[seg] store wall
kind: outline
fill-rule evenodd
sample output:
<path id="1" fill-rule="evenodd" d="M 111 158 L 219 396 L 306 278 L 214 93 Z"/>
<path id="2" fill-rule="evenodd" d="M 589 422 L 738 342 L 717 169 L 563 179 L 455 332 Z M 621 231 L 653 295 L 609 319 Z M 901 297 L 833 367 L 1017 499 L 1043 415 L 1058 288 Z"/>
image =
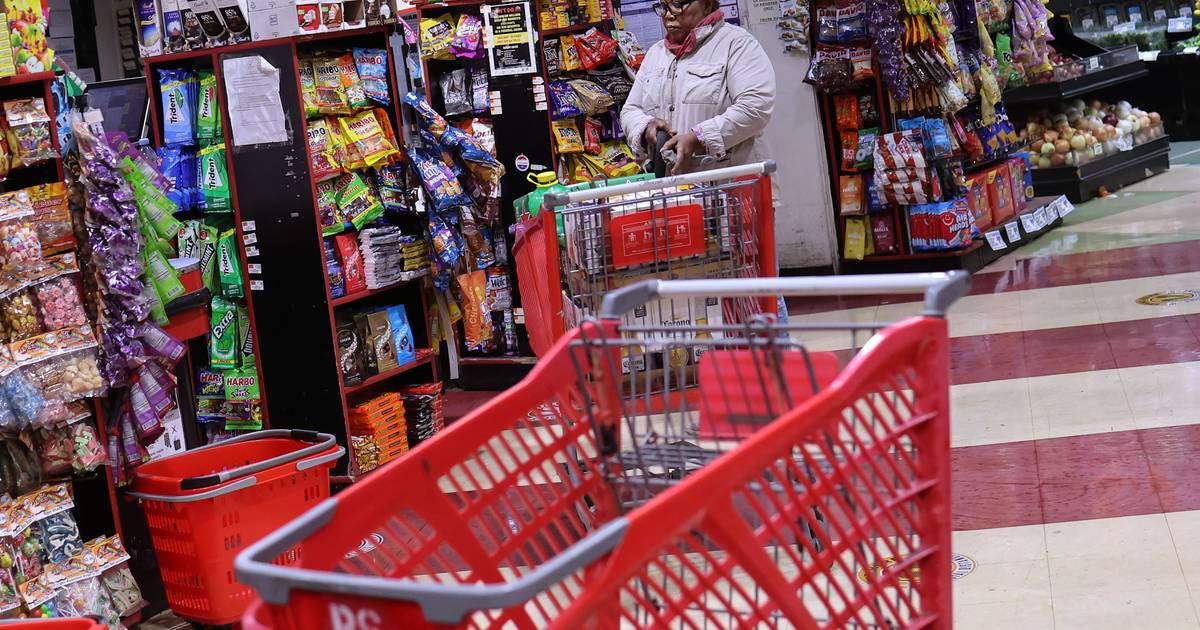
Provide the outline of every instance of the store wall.
<path id="1" fill-rule="evenodd" d="M 801 81 L 809 64 L 808 56 L 784 53 L 777 26 L 779 0 L 740 0 L 742 25 L 760 41 L 772 62 L 776 73 L 777 93 L 775 110 L 767 132 L 779 169 L 777 176 L 782 189 L 782 199 L 777 209 L 776 228 L 777 252 L 782 269 L 835 265 L 836 245 L 827 167 L 817 105 L 813 90 Z"/>

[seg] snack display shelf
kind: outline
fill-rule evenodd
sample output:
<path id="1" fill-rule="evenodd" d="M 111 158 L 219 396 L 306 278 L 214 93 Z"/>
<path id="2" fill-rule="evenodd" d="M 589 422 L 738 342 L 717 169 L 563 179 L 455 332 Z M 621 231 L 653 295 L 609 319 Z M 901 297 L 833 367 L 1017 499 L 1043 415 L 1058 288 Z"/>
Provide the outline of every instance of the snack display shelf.
<path id="1" fill-rule="evenodd" d="M 1115 85 L 1147 76 L 1149 72 L 1144 62 L 1136 59 L 1124 64 L 1100 69 L 1080 76 L 1062 81 L 1025 86 L 1004 92 L 1003 97 L 1004 102 L 1009 105 L 1050 101 L 1056 102 L 1090 93 Z"/>
<path id="2" fill-rule="evenodd" d="M 55 73 L 51 71 L 26 74 L 19 74 L 6 77 L 0 78 L 0 88 L 7 86 L 20 84 L 33 83 L 39 83 L 45 81 L 52 81 L 55 77 Z"/>
<path id="3" fill-rule="evenodd" d="M 418 349 L 414 360 L 387 371 L 372 376 L 355 385 L 343 386 L 343 394 L 349 396 L 365 390 L 379 383 L 423 365 L 430 363 L 434 357 L 433 349 Z"/>
<path id="4" fill-rule="evenodd" d="M 400 281 L 390 285 L 376 289 L 369 289 L 365 291 L 360 291 L 337 298 L 333 298 L 330 302 L 333 307 L 338 307 L 365 299 L 403 287 L 415 281 L 419 280 L 426 276 L 418 276 L 418 277 Z"/>
<path id="5" fill-rule="evenodd" d="M 1136 146 L 1129 150 L 1100 158 L 1079 166 L 1032 170 L 1034 190 L 1040 195 L 1065 195 L 1074 203 L 1084 202 L 1094 197 L 1101 186 L 1111 191 L 1142 180 L 1148 177 L 1168 170 L 1170 166 L 1169 156 L 1170 148 L 1169 136 L 1164 136 Z"/>
<path id="6" fill-rule="evenodd" d="M 585 32 L 592 28 L 602 28 L 606 22 L 604 21 L 576 24 L 563 27 L 544 29 L 540 31 L 543 35 L 549 36 L 561 34 L 578 33 Z"/>
<path id="7" fill-rule="evenodd" d="M 464 364 L 485 365 L 531 365 L 536 364 L 538 358 L 530 356 L 508 356 L 486 357 L 475 357 L 467 356 L 460 358 L 460 362 Z"/>

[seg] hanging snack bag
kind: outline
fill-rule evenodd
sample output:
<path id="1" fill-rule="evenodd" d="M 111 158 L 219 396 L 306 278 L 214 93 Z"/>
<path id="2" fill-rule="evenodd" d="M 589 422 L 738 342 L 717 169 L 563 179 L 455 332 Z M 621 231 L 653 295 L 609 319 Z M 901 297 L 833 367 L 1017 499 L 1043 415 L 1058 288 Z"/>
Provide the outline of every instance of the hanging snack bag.
<path id="1" fill-rule="evenodd" d="M 858 170 L 871 170 L 873 166 L 874 150 L 880 130 L 877 128 L 868 128 L 857 131 L 857 146 L 854 157 L 854 168 Z"/>
<path id="2" fill-rule="evenodd" d="M 404 171 L 402 166 L 385 166 L 377 168 L 374 172 L 375 184 L 385 211 L 394 212 L 403 212 L 408 209 L 404 196 L 405 186 Z"/>
<path id="3" fill-rule="evenodd" d="M 581 64 L 584 69 L 591 70 L 606 65 L 615 59 L 617 55 L 618 45 L 616 41 L 598 29 L 594 27 L 575 38 L 575 48 L 578 53 Z"/>
<path id="4" fill-rule="evenodd" d="M 232 211 L 232 207 L 226 169 L 225 145 L 221 143 L 207 146 L 201 149 L 198 153 L 200 172 L 199 171 L 200 186 L 204 199 L 204 208 L 206 213 L 227 213 Z"/>
<path id="5" fill-rule="evenodd" d="M 349 115 L 351 111 L 342 75 L 342 70 L 339 60 L 335 57 L 317 57 L 312 61 L 315 77 L 315 84 L 316 104 L 319 113 L 329 115 Z"/>
<path id="6" fill-rule="evenodd" d="M 338 121 L 348 145 L 353 145 L 354 149 L 367 166 L 372 166 L 385 160 L 398 153 L 396 149 L 387 138 L 373 110 L 367 110 L 348 118 L 343 118 Z"/>
<path id="7" fill-rule="evenodd" d="M 574 120 L 572 119 L 564 119 L 552 121 L 552 129 L 555 137 L 558 153 L 562 154 L 583 152 L 584 148 L 581 136 Z"/>
<path id="8" fill-rule="evenodd" d="M 158 69 L 158 75 L 162 100 L 164 144 L 195 144 L 195 138 L 193 122 L 194 116 L 192 95 L 195 88 L 195 75 L 189 71 L 176 69 Z M 6 114 L 8 108 L 5 102 Z"/>
<path id="9" fill-rule="evenodd" d="M 576 48 L 574 35 L 564 35 L 560 38 L 561 48 L 560 66 L 563 71 L 575 71 L 583 69 L 578 50 Z"/>
<path id="10" fill-rule="evenodd" d="M 342 274 L 345 281 L 345 290 L 348 295 L 363 291 L 367 289 L 362 257 L 355 234 L 338 234 L 334 239 L 342 269 Z"/>
<path id="11" fill-rule="evenodd" d="M 318 104 L 315 70 L 312 60 L 308 59 L 300 59 L 298 71 L 299 72 L 304 112 L 306 118 L 313 118 L 321 114 Z"/>
<path id="12" fill-rule="evenodd" d="M 343 172 L 339 162 L 334 159 L 336 141 L 332 136 L 327 119 L 319 118 L 308 123 L 307 138 L 310 155 L 310 168 L 313 179 L 319 182 L 337 176 Z"/>
<path id="13" fill-rule="evenodd" d="M 420 120 L 421 129 L 430 133 L 436 140 L 444 133 L 448 125 L 445 119 L 435 110 L 429 104 L 420 93 L 414 91 L 406 94 L 403 100 L 408 105 L 413 108 Z"/>
<path id="14" fill-rule="evenodd" d="M 356 229 L 361 229 L 367 224 L 378 218 L 383 213 L 383 206 L 367 184 L 357 172 L 351 172 L 343 175 L 335 181 L 335 188 L 338 206 L 342 216 L 350 221 Z"/>
<path id="15" fill-rule="evenodd" d="M 210 70 L 199 70 L 197 74 L 199 95 L 197 109 L 195 137 L 200 141 L 216 139 L 219 128 L 218 120 L 220 116 L 216 91 L 217 85 L 214 73 Z"/>
<path id="16" fill-rule="evenodd" d="M 491 106 L 490 97 L 490 88 L 487 68 L 481 65 L 472 67 L 470 71 L 470 89 L 472 109 L 475 113 L 480 114 L 488 112 Z"/>
<path id="17" fill-rule="evenodd" d="M 447 115 L 457 115 L 472 111 L 472 104 L 471 95 L 467 88 L 467 73 L 465 69 L 457 69 L 442 75 L 439 80 L 444 102 L 444 108 Z"/>
<path id="18" fill-rule="evenodd" d="M 486 301 L 486 273 L 483 269 L 457 276 L 457 279 L 462 295 L 462 308 L 464 315 L 464 331 L 467 351 L 482 351 L 487 349 L 493 338 L 493 329 Z"/>
<path id="19" fill-rule="evenodd" d="M 390 100 L 388 86 L 387 63 L 388 59 L 386 49 L 362 48 L 354 48 L 352 52 L 359 79 L 365 94 L 371 100 L 383 105 L 390 105 Z"/>
<path id="20" fill-rule="evenodd" d="M 856 152 L 858 144 L 858 131 L 855 130 L 841 131 L 841 170 L 846 171 L 852 171 L 856 170 L 854 165 Z"/>
<path id="21" fill-rule="evenodd" d="M 231 229 L 224 232 L 220 235 L 217 251 L 219 282 L 222 296 L 229 298 L 244 298 L 243 280 L 237 253 L 237 237 L 236 230 Z"/>
<path id="22" fill-rule="evenodd" d="M 347 52 L 337 58 L 341 80 L 344 87 L 348 104 L 351 109 L 357 111 L 371 106 L 359 76 L 354 57 L 351 53 Z"/>
<path id="23" fill-rule="evenodd" d="M 860 126 L 860 118 L 859 103 L 857 97 L 852 94 L 840 94 L 834 96 L 835 117 L 838 130 L 845 131 L 857 130 Z"/>
<path id="24" fill-rule="evenodd" d="M 474 59 L 482 56 L 482 22 L 478 16 L 470 13 L 464 13 L 459 17 L 455 32 L 450 45 L 450 50 L 456 57 Z"/>
<path id="25" fill-rule="evenodd" d="M 178 273 L 171 265 L 163 252 L 157 249 L 146 248 L 142 251 L 146 268 L 146 274 L 154 287 L 160 299 L 164 305 L 181 296 L 186 292 L 179 278 Z"/>
<path id="26" fill-rule="evenodd" d="M 216 253 L 219 234 L 216 228 L 202 224 L 197 228 L 197 244 L 202 280 L 205 287 L 215 294 L 219 293 L 216 275 Z"/>
<path id="27" fill-rule="evenodd" d="M 237 309 L 233 302 L 220 297 L 213 297 L 211 305 L 210 352 L 210 360 L 212 367 L 219 370 L 237 368 L 239 349 L 237 335 Z"/>
<path id="28" fill-rule="evenodd" d="M 584 113 L 575 91 L 568 82 L 552 82 L 548 84 L 551 102 L 551 114 L 553 119 L 570 118 Z"/>
<path id="29" fill-rule="evenodd" d="M 455 58 L 450 47 L 455 37 L 457 28 L 453 15 L 446 13 L 436 17 L 424 18 L 420 20 L 421 55 L 422 59 L 436 59 L 449 60 Z"/>
<path id="30" fill-rule="evenodd" d="M 450 169 L 436 156 L 426 149 L 416 147 L 407 149 L 408 156 L 413 167 L 434 204 L 435 209 L 441 210 L 456 205 L 470 205 L 473 201 L 463 190 L 461 184 Z"/>
<path id="31" fill-rule="evenodd" d="M 64 184 L 59 182 L 35 186 L 27 189 L 33 213 L 33 218 L 38 238 L 43 248 L 59 248 L 73 244 L 73 228 Z"/>

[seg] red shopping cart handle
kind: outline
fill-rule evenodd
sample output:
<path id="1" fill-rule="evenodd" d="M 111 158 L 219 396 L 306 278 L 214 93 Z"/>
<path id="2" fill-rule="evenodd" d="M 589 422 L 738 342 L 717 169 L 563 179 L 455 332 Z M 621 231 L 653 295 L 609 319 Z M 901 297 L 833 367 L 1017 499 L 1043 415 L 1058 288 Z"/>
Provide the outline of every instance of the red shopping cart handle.
<path id="1" fill-rule="evenodd" d="M 232 475 L 229 470 L 225 472 L 186 478 L 180 480 L 180 489 L 185 491 L 190 490 L 195 490 L 218 485 L 237 475 Z M 310 430 L 288 429 L 290 439 L 313 443 L 322 442 L 323 438 L 319 432 Z M 301 458 L 308 449 L 283 456 L 287 460 Z M 245 471 L 238 474 L 246 474 L 251 471 Z M 262 464 L 257 464 L 256 467 L 262 467 Z M 239 472 L 242 469 L 234 469 Z M 278 435 L 274 437 L 282 437 Z"/>

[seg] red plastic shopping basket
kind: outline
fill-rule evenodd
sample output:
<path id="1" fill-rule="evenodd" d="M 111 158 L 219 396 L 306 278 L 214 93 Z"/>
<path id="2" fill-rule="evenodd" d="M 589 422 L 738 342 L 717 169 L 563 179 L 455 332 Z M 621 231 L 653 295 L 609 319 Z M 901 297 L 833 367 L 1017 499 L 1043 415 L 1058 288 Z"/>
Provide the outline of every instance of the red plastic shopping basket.
<path id="1" fill-rule="evenodd" d="M 329 496 L 329 471 L 344 452 L 332 435 L 310 431 L 278 429 L 256 432 L 147 463 L 137 469 L 130 494 L 141 499 L 170 608 L 183 617 L 206 624 L 227 624 L 239 619 L 252 599 L 253 590 L 234 579 L 233 562 L 238 552 Z M 292 562 L 299 554 L 297 548 L 280 561 Z"/>
<path id="2" fill-rule="evenodd" d="M 248 548 L 237 559 L 238 576 L 260 594 L 244 621 L 247 628 L 283 630 L 417 628 L 651 628 L 748 627 L 949 629 L 951 624 L 948 329 L 944 310 L 969 288 L 966 273 L 851 277 L 648 282 L 608 295 L 600 322 L 587 322 L 559 341 L 524 380 L 410 453 Z M 924 315 L 890 325 L 778 323 L 769 317 L 725 327 L 620 327 L 617 318 L 630 309 L 660 298 L 921 293 L 926 292 Z M 832 356 L 846 357 L 862 331 L 874 334 L 829 382 L 821 366 Z M 641 347 L 648 369 L 622 373 L 620 356 Z M 688 366 L 700 373 L 708 361 L 719 361 L 722 378 L 687 379 Z M 298 563 L 281 567 L 277 558 L 300 543 L 306 551 Z M 705 421 L 719 423 L 721 436 L 701 436 Z"/>
<path id="3" fill-rule="evenodd" d="M 6 630 L 107 630 L 108 626 L 86 618 L 65 619 L 58 619 L 24 620 L 7 623 L 0 623 L 0 627 Z"/>

